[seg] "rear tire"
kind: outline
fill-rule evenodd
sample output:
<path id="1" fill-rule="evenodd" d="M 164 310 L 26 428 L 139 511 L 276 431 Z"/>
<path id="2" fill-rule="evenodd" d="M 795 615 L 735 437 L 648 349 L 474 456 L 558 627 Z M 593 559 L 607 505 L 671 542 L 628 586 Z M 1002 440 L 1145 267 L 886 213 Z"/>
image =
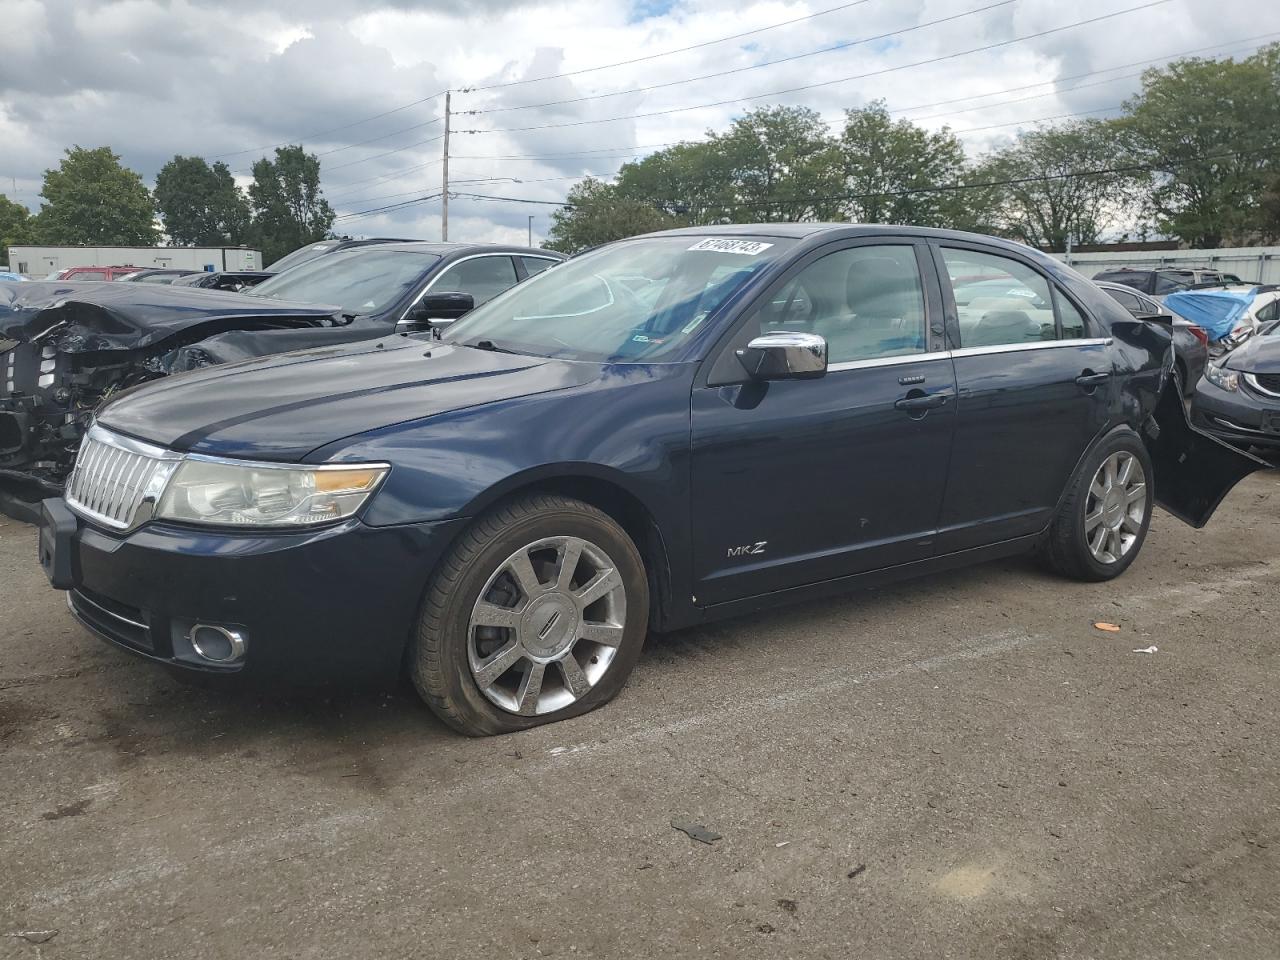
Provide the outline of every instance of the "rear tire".
<path id="1" fill-rule="evenodd" d="M 1138 556 L 1149 528 L 1153 505 L 1152 466 L 1146 447 L 1136 433 L 1127 430 L 1112 434 L 1091 451 L 1073 476 L 1067 495 L 1049 529 L 1041 550 L 1041 557 L 1051 569 L 1064 576 L 1083 581 L 1098 582 L 1113 579 L 1125 571 Z"/>
<path id="2" fill-rule="evenodd" d="M 624 685 L 641 652 L 647 629 L 649 602 L 647 577 L 641 555 L 619 523 L 585 502 L 544 493 L 512 501 L 483 514 L 462 536 L 437 568 L 425 596 L 409 661 L 413 684 L 434 713 L 455 730 L 470 736 L 498 735 L 582 714 L 608 702 Z"/>

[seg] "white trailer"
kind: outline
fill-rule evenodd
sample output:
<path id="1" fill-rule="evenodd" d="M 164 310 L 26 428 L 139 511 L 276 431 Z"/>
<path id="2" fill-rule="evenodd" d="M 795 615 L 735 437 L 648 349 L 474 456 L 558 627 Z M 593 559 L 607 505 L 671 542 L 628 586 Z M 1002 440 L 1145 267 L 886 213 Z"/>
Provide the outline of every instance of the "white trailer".
<path id="1" fill-rule="evenodd" d="M 10 269 L 14 272 L 38 278 L 42 278 L 53 272 L 80 266 L 136 266 L 140 268 L 172 268 L 194 270 L 262 270 L 262 256 L 260 251 L 244 247 L 185 247 L 12 245 L 8 248 Z"/>

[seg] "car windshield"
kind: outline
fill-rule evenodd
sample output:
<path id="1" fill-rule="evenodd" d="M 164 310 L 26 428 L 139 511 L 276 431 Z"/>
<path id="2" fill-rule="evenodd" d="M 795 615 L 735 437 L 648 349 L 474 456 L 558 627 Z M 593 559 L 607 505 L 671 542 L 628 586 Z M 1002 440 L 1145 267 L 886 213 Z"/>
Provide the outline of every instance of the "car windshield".
<path id="1" fill-rule="evenodd" d="M 332 254 L 270 278 L 249 290 L 244 291 L 245 295 L 341 306 L 343 313 L 355 315 L 375 314 L 392 305 L 407 293 L 439 259 L 438 255 L 422 251 L 374 247 L 363 247 Z"/>
<path id="2" fill-rule="evenodd" d="M 293 251 L 269 265 L 265 269 L 272 272 L 278 273 L 312 260 L 332 250 L 343 241 L 337 239 L 321 241 L 307 245 Z"/>
<path id="3" fill-rule="evenodd" d="M 660 361 L 676 353 L 715 309 L 752 277 L 790 248 L 795 241 L 776 237 L 701 238 L 688 236 L 666 236 L 619 242 L 571 260 L 515 286 L 451 326 L 445 339 L 453 343 L 551 357 L 600 361 Z"/>

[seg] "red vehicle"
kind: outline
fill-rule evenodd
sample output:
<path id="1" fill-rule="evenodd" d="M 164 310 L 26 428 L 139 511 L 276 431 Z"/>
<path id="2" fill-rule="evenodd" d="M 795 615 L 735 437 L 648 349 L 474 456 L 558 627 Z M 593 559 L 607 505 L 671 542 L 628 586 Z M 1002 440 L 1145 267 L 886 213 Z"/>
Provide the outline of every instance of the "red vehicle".
<path id="1" fill-rule="evenodd" d="M 137 266 L 120 266 L 83 266 L 68 268 L 59 272 L 49 279 L 58 280 L 83 280 L 114 281 L 125 275 L 138 272 L 141 268 Z"/>

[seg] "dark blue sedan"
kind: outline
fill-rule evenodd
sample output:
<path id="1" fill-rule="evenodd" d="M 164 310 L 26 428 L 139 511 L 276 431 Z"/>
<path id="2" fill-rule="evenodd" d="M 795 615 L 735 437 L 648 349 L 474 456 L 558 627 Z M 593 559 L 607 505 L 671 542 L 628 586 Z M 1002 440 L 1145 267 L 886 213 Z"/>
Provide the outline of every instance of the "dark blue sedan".
<path id="1" fill-rule="evenodd" d="M 1136 319 L 1073 270 L 1025 246 L 973 235 L 913 228 L 791 224 L 678 230 L 603 246 L 503 293 L 448 329 L 278 356 L 178 376 L 123 393 L 101 408 L 62 498 L 44 502 L 40 560 L 78 619 L 106 640 L 179 670 L 262 678 L 392 679 L 406 667 L 425 700 L 448 724 L 467 734 L 498 734 L 592 710 L 619 692 L 648 634 L 962 564 L 1035 550 L 1057 572 L 1099 582 L 1120 575 L 1140 552 L 1155 502 L 1194 526 L 1203 525 L 1232 486 L 1261 463 L 1191 428 L 1174 388 L 1168 324 Z"/>

